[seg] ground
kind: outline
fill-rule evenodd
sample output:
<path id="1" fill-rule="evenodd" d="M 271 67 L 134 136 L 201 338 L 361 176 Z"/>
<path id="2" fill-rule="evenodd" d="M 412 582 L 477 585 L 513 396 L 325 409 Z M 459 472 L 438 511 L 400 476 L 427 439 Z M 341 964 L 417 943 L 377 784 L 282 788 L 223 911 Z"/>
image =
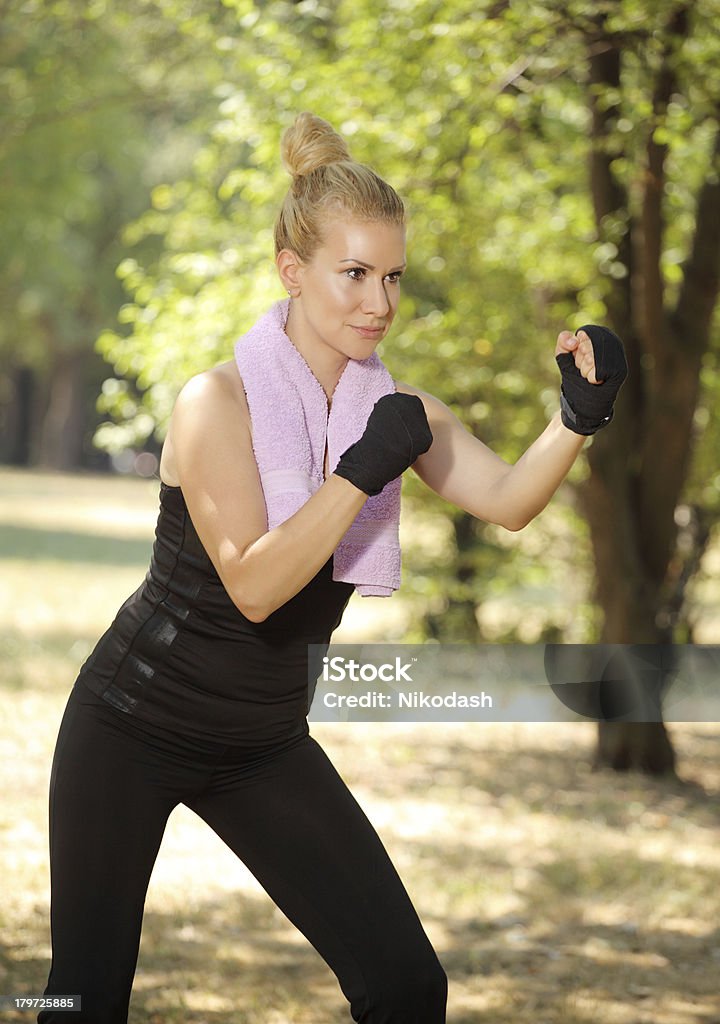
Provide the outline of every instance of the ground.
<path id="1" fill-rule="evenodd" d="M 719 725 L 684 723 L 669 727 L 678 758 L 679 781 L 591 771 L 594 724 L 368 723 L 311 723 L 311 732 L 326 750 L 383 838 L 450 979 L 448 1024 L 720 1024 L 717 977 L 720 969 Z M 157 503 L 157 482 L 0 471 L 0 652 L 3 722 L 0 738 L 0 936 L 0 994 L 41 994 L 50 959 L 47 788 L 55 736 L 75 673 L 123 599 L 137 587 L 146 569 Z M 333 973 L 213 832 L 182 805 L 171 816 L 149 890 L 130 1021 L 139 1024 L 337 1024 L 351 1019 Z M 386 615 L 381 602 L 353 598 L 341 639 L 367 638 Z M 35 1015 L 5 1011 L 2 1021 L 32 1021 Z"/>

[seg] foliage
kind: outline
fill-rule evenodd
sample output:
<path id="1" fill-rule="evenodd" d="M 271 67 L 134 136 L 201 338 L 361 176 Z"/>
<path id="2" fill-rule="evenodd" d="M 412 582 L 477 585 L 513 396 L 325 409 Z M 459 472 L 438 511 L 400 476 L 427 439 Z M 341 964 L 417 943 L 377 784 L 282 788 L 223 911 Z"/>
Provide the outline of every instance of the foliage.
<path id="1" fill-rule="evenodd" d="M 354 155 L 388 177 L 406 199 L 410 216 L 409 261 L 399 319 L 381 354 L 395 376 L 431 391 L 447 402 L 473 431 L 511 462 L 521 454 L 557 406 L 557 376 L 551 352 L 557 330 L 603 320 L 608 289 L 627 272 L 614 241 L 623 225 L 606 224 L 598 241 L 588 186 L 589 86 L 586 37 L 603 15 L 626 47 L 620 95 L 602 94 L 600 104 L 621 103 L 615 171 L 639 204 L 653 83 L 674 3 L 631 0 L 609 3 L 478 3 L 467 0 L 382 4 L 363 2 L 323 4 L 225 0 L 236 20 L 215 41 L 208 63 L 227 57 L 228 78 L 218 86 L 218 114 L 188 179 L 154 189 L 151 208 L 125 231 L 126 244 L 162 237 L 162 251 L 154 264 L 127 257 L 118 270 L 133 299 L 120 312 L 128 331 L 105 331 L 99 345 L 121 375 L 136 375 L 145 395 L 143 404 L 162 435 L 176 389 L 193 373 L 229 356 L 232 342 L 279 293 L 272 262 L 271 225 L 288 181 L 277 155 L 280 133 L 300 109 L 311 109 L 334 123 L 349 141 Z M 669 301 L 678 287 L 692 228 L 697 187 L 707 175 L 718 92 L 718 39 L 710 29 L 719 8 L 716 0 L 694 4 L 694 32 L 677 58 L 683 86 L 651 129 L 669 148 L 665 196 L 667 225 L 662 260 Z M 708 411 L 718 391 L 714 355 L 703 372 L 704 391 L 697 417 L 702 441 L 688 494 L 717 508 L 720 481 L 706 470 L 718 436 Z M 434 567 L 434 589 L 460 601 L 496 563 L 491 532 L 478 524 L 465 585 L 457 579 L 457 559 Z"/>
<path id="2" fill-rule="evenodd" d="M 83 5 L 67 0 L 8 0 L 3 5 L 3 31 L 0 37 L 0 81 L 7 99 L 0 110 L 0 208 L 4 242 L 0 260 L 0 295 L 5 313 L 0 329 L 0 350 L 15 362 L 42 370 L 52 366 L 52 354 L 59 350 L 90 350 L 102 326 L 115 320 L 124 295 L 115 272 L 125 253 L 119 230 L 146 207 L 151 187 L 185 168 L 200 138 L 186 127 L 207 120 L 215 106 L 211 65 L 206 64 L 199 89 L 192 64 L 208 40 L 198 29 L 206 21 L 178 20 L 175 4 L 154 6 L 135 0 L 116 5 L 97 0 Z M 136 254 L 139 259 L 150 259 L 158 241 L 150 237 Z"/>
<path id="3" fill-rule="evenodd" d="M 108 449 L 162 438 L 177 390 L 192 374 L 230 357 L 232 342 L 280 292 L 272 260 L 272 224 L 288 180 L 279 162 L 281 131 L 302 108 L 324 115 L 344 133 L 356 158 L 370 164 L 394 184 L 408 202 L 410 260 L 399 317 L 381 354 L 395 376 L 439 395 L 476 434 L 510 462 L 518 458 L 557 406 L 558 378 L 551 351 L 558 330 L 604 319 L 610 289 L 629 271 L 620 254 L 624 223 L 606 218 L 599 236 L 589 191 L 590 102 L 620 111 L 606 145 L 614 153 L 613 172 L 628 190 L 633 214 L 640 215 L 648 134 L 668 148 L 663 196 L 665 229 L 661 263 L 668 305 L 682 282 L 699 186 L 717 172 L 709 158 L 720 98 L 719 0 L 684 5 L 676 0 L 398 0 L 388 2 L 211 0 L 72 4 L 69 0 L 6 0 L 1 79 L 11 100 L 0 113 L 0 176 L 0 210 L 5 228 L 0 295 L 8 313 L 0 330 L 0 350 L 41 366 L 58 346 L 86 348 L 94 336 L 116 373 L 104 383 L 99 407 L 110 417 L 96 437 Z M 458 511 L 447 557 L 429 563 L 419 598 L 458 603 L 481 596 L 483 579 L 496 580 L 500 560 L 507 586 L 527 577 L 522 558 L 513 563 L 490 527 L 474 524 L 471 537 Z M 718 516 L 717 423 L 711 414 L 718 397 L 717 330 L 714 349 L 705 357 L 696 420 L 696 453 L 683 500 Z M 622 77 L 617 91 L 589 82 L 588 41 L 601 25 L 622 44 Z M 688 5 L 692 29 L 673 55 L 678 84 L 664 112 L 653 111 L 653 87 L 668 44 L 667 24 Z M 587 539 L 569 506 L 566 520 L 588 562 Z M 408 479 L 407 499 L 418 499 L 421 486 Z M 440 508 L 425 491 L 423 501 L 430 514 Z M 579 481 L 587 469 L 580 461 L 570 479 Z"/>

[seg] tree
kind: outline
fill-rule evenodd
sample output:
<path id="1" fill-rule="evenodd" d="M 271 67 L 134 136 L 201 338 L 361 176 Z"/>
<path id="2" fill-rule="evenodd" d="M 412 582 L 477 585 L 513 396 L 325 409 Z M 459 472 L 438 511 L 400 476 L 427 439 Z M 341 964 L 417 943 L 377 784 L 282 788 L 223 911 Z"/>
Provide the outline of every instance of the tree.
<path id="1" fill-rule="evenodd" d="M 710 10 L 684 3 L 667 5 L 662 42 L 654 38 L 649 25 L 643 31 L 601 11 L 582 26 L 590 67 L 591 143 L 591 190 L 599 241 L 617 248 L 616 262 L 626 272 L 611 279 L 606 295 L 609 320 L 619 329 L 622 324 L 632 372 L 631 384 L 618 411 L 618 425 L 629 443 L 621 449 L 600 436 L 588 453 L 592 473 L 581 495 L 596 554 L 598 596 L 605 611 L 604 637 L 622 643 L 670 643 L 685 569 L 708 541 L 710 511 L 695 503 L 696 515 L 707 514 L 692 549 L 682 557 L 677 550 L 677 510 L 685 490 L 698 436 L 701 370 L 710 347 L 720 279 L 720 82 L 711 62 L 703 65 L 710 78 L 699 78 L 690 43 L 701 44 L 705 30 L 711 39 Z M 694 212 L 684 244 L 674 252 L 675 293 L 668 295 L 666 225 L 674 204 L 665 188 L 688 131 L 697 131 L 704 145 L 703 174 L 695 183 Z M 661 725 L 640 730 L 618 725 L 601 729 L 600 758 L 618 767 L 638 766 L 656 771 L 672 766 L 672 754 Z M 644 159 L 637 164 L 641 174 L 629 181 L 620 168 L 625 151 L 620 122 L 627 114 L 627 96 L 635 76 L 626 66 L 634 58 L 646 59 L 652 70 L 645 102 L 648 117 L 639 132 L 644 136 Z"/>
<path id="2" fill-rule="evenodd" d="M 147 206 L 153 185 L 185 168 L 197 143 L 189 130 L 178 129 L 193 123 L 202 110 L 216 109 L 212 72 L 221 73 L 221 65 L 207 61 L 207 74 L 198 90 L 191 63 L 207 43 L 202 20 L 180 19 L 171 4 L 160 10 L 139 2 L 119 5 L 79 5 L 67 0 L 47 4 L 38 0 L 5 0 L 0 41 L 0 74 L 9 99 L 0 112 L 0 215 L 3 225 L 0 284 L 4 315 L 0 331 L 0 352 L 4 355 L 0 384 L 0 421 L 3 427 L 0 457 L 13 462 L 37 462 L 63 469 L 99 458 L 88 437 L 88 425 L 96 425 L 95 399 L 108 368 L 93 348 L 102 327 L 114 322 L 125 297 L 115 272 L 124 252 L 121 229 Z M 143 255 L 149 258 L 156 243 L 148 238 Z M 216 16 L 213 32 L 222 25 Z"/>
<path id="3" fill-rule="evenodd" d="M 269 231 L 286 182 L 277 158 L 279 133 L 299 109 L 312 109 L 339 125 L 358 157 L 378 168 L 407 199 L 412 218 L 411 261 L 401 313 L 404 327 L 383 353 L 393 373 L 438 393 L 491 446 L 512 461 L 528 444 L 557 404 L 558 381 L 547 350 L 560 326 L 606 321 L 625 339 L 631 371 L 612 426 L 589 442 L 586 480 L 581 466 L 573 476 L 590 533 L 602 622 L 598 635 L 573 639 L 644 643 L 688 638 L 686 589 L 719 511 L 720 479 L 699 473 L 718 445 L 717 426 L 708 413 L 716 388 L 717 331 L 713 327 L 718 285 L 717 176 L 718 78 L 717 0 L 687 4 L 641 0 L 471 3 L 467 0 L 400 5 L 340 2 L 335 8 L 226 0 L 239 19 L 227 45 L 236 62 L 209 143 L 198 156 L 195 178 L 164 191 L 133 230 L 163 235 L 165 246 L 155 267 L 126 259 L 120 269 L 135 299 L 125 311 L 133 333 L 105 332 L 99 344 L 123 373 L 138 369 L 147 409 L 162 426 L 175 388 L 193 371 L 228 355 L 230 338 L 247 327 L 275 292 Z M 457 512 L 452 517 L 453 557 L 434 567 L 451 602 L 442 609 L 442 638 L 477 637 L 476 611 L 490 566 L 497 566 L 498 532 Z M 601 732 L 599 759 L 658 772 L 672 767 L 672 749 L 661 726 Z M 697 528 L 678 535 L 678 509 L 685 506 Z M 536 638 L 555 637 L 562 624 L 549 623 Z"/>

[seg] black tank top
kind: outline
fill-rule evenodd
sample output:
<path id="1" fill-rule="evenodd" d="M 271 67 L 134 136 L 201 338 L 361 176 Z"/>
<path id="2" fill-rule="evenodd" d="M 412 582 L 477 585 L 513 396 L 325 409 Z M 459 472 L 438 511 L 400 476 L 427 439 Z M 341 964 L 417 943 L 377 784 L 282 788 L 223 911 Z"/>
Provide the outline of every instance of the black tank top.
<path id="1" fill-rule="evenodd" d="M 259 624 L 250 621 L 231 601 L 193 526 L 181 489 L 161 482 L 159 514 L 150 566 L 143 584 L 122 605 L 112 623 L 82 667 L 78 679 L 119 712 L 198 738 L 263 747 L 305 724 L 305 719 L 321 664 L 323 649 L 313 651 L 313 664 L 308 663 L 308 644 L 327 646 L 354 589 L 352 584 L 332 581 L 332 557 L 298 593 Z"/>

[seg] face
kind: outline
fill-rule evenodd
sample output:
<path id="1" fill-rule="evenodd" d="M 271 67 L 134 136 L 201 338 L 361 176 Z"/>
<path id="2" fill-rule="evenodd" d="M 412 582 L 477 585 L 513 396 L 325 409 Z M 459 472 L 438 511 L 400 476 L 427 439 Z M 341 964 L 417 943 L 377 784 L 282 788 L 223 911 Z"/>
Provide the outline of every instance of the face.
<path id="1" fill-rule="evenodd" d="M 297 264 L 293 303 L 297 308 L 294 326 L 303 332 L 305 343 L 321 344 L 348 358 L 363 359 L 368 357 L 387 333 L 394 318 L 399 300 L 400 278 L 405 266 L 405 229 L 402 225 L 334 219 L 326 225 L 324 242 L 307 264 Z"/>

